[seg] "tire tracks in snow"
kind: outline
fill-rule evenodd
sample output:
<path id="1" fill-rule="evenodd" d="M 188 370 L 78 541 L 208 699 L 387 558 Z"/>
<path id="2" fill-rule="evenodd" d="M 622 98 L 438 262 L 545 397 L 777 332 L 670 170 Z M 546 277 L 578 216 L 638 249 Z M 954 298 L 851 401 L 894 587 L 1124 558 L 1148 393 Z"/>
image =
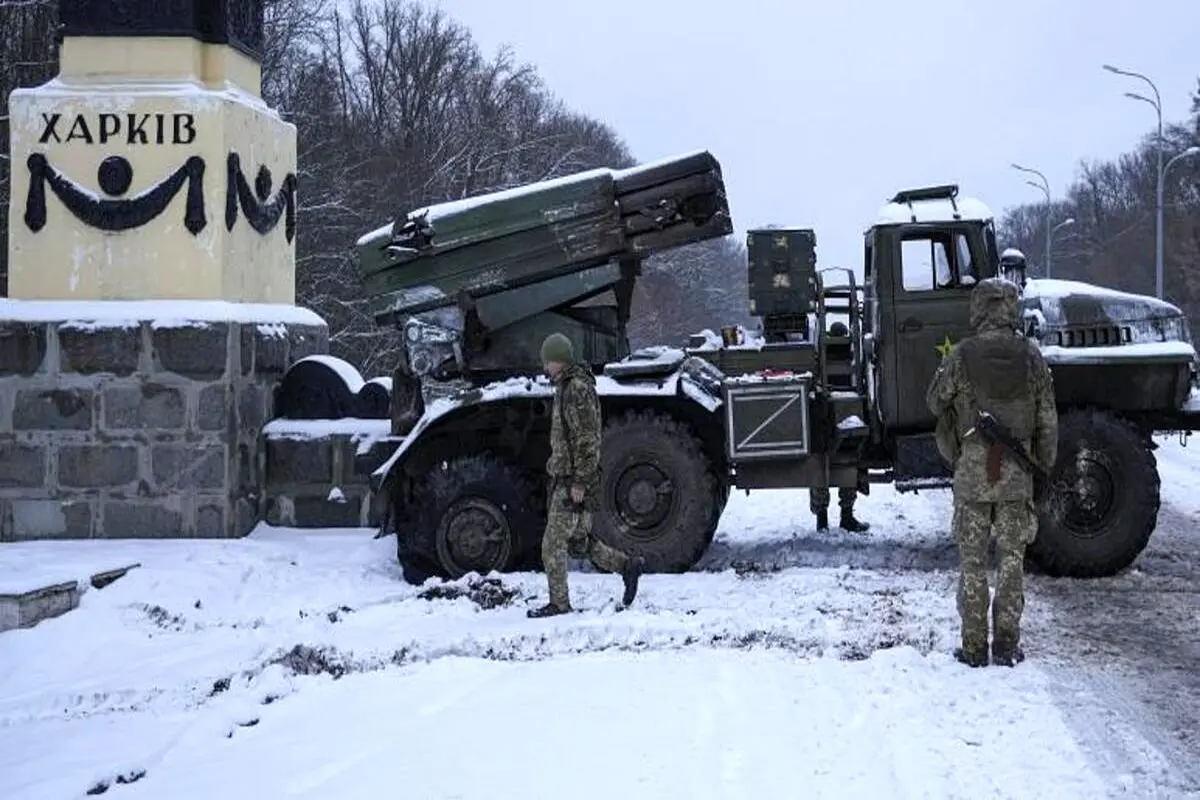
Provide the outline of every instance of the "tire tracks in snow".
<path id="1" fill-rule="evenodd" d="M 1196 581 L 1196 566 L 1200 561 L 1200 534 L 1191 516 L 1164 504 L 1157 530 L 1143 556 L 1131 570 L 1113 578 L 1092 580 L 1032 579 L 1030 597 L 1035 607 L 1026 625 L 1034 663 L 1044 654 L 1046 672 L 1068 723 L 1092 758 L 1117 779 L 1114 795 L 1133 793 L 1140 797 L 1200 797 L 1200 625 L 1200 586 Z"/>

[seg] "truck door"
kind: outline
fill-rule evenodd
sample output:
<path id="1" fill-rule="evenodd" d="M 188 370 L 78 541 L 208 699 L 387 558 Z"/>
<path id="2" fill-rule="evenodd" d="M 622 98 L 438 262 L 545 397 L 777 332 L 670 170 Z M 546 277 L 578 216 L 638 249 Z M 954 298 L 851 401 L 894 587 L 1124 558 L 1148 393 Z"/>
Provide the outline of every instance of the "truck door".
<path id="1" fill-rule="evenodd" d="M 925 394 L 940 360 L 952 345 L 971 333 L 969 312 L 971 291 L 984 272 L 976 267 L 985 262 L 986 254 L 972 251 L 979 248 L 976 238 L 968 235 L 968 229 L 941 228 L 912 228 L 894 239 L 893 263 L 898 265 L 892 284 L 893 292 L 892 336 L 895 346 L 889 350 L 896 363 L 891 364 L 895 382 L 897 418 L 893 424 L 900 429 L 933 430 L 936 421 L 926 406 Z"/>

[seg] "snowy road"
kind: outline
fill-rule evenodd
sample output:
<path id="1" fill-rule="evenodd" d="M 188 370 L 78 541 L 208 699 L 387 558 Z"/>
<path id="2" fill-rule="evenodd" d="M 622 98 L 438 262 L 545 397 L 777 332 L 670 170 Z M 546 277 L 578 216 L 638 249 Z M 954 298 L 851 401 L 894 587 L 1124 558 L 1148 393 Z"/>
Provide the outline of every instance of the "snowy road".
<path id="1" fill-rule="evenodd" d="M 668 797 L 995 798 L 1200 797 L 1200 764 L 1196 568 L 1200 548 L 1197 450 L 1160 449 L 1165 501 L 1158 532 L 1136 570 L 1108 581 L 1070 582 L 1031 576 L 1026 629 L 1030 660 L 1016 669 L 969 670 L 953 662 L 955 559 L 946 493 L 899 496 L 878 487 L 859 507 L 874 528 L 865 538 L 814 534 L 803 491 L 733 497 L 717 542 L 694 574 L 647 577 L 636 608 L 614 614 L 615 577 L 575 573 L 571 581 L 579 615 L 531 622 L 523 609 L 545 596 L 542 575 L 516 575 L 494 582 L 427 593 L 399 582 L 389 540 L 374 541 L 360 533 L 306 534 L 268 530 L 238 542 L 43 543 L 0 546 L 2 566 L 53 562 L 66 546 L 144 565 L 103 591 L 87 592 L 79 610 L 31 629 L 0 634 L 0 798 L 78 798 L 90 789 L 115 798 L 366 798 L 392 791 L 413 798 Z"/>
<path id="2" fill-rule="evenodd" d="M 1179 797 L 1200 795 L 1200 589 L 1200 495 L 1195 491 L 1200 482 L 1200 447 L 1181 448 L 1164 442 L 1158 453 L 1165 502 L 1150 546 L 1133 570 L 1116 578 L 1100 581 L 1058 581 L 1036 577 L 1031 580 L 1031 595 L 1037 604 L 1026 632 L 1031 645 L 1047 652 L 1047 670 L 1057 678 L 1062 702 L 1072 709 L 1068 717 L 1076 736 L 1087 742 L 1098 766 L 1122 774 L 1138 796 Z"/>

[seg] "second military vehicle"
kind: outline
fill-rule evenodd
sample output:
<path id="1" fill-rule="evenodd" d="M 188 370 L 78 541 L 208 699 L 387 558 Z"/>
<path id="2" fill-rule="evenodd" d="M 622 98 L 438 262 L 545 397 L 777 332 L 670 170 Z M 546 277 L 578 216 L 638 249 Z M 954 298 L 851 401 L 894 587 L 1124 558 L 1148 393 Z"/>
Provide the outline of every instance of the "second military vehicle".
<path id="1" fill-rule="evenodd" d="M 538 375 L 537 348 L 546 332 L 564 331 L 597 372 L 603 409 L 602 510 L 596 517 L 596 535 L 617 546 L 644 555 L 652 571 L 685 571 L 695 565 L 710 544 L 730 491 L 815 486 L 855 487 L 867 494 L 872 483 L 893 482 L 903 491 L 950 486 L 950 471 L 937 452 L 925 391 L 941 356 L 969 331 L 969 297 L 974 284 L 1002 270 L 992 212 L 951 185 L 899 192 L 884 205 L 864 236 L 862 286 L 850 270 L 817 269 L 815 233 L 805 229 L 752 229 L 747 236 L 751 312 L 762 320 L 760 336 L 732 330 L 696 338 L 686 347 L 630 352 L 624 330 L 641 261 L 655 251 L 729 234 L 732 228 L 719 165 L 709 153 L 699 153 L 627 171 L 601 170 L 415 212 L 359 240 L 360 263 L 380 322 L 401 326 L 407 354 L 394 380 L 393 422 L 404 441 L 372 477 L 387 506 L 384 532 L 396 533 L 402 556 L 446 576 L 537 566 L 545 510 L 542 472 L 547 454 L 551 387 Z M 1109 576 L 1135 561 L 1156 526 L 1160 492 L 1152 433 L 1196 428 L 1196 355 L 1184 315 L 1169 303 L 1072 282 L 1030 280 L 1009 274 L 1024 285 L 1025 332 L 1039 341 L 1056 378 L 1061 427 L 1058 463 L 1039 487 L 1040 529 L 1030 557 L 1049 574 L 1080 577 Z M 464 387 L 436 400 L 429 387 L 451 379 Z M 832 334 L 827 320 L 835 314 L 847 321 Z"/>

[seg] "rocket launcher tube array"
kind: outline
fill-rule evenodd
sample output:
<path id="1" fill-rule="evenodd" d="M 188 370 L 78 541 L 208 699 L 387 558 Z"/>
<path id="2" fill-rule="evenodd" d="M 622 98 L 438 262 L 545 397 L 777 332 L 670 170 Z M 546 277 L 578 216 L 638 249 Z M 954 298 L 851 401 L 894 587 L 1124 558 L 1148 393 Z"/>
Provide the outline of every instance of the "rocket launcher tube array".
<path id="1" fill-rule="evenodd" d="M 365 236 L 359 243 L 359 265 L 377 324 L 388 324 L 425 311 L 456 304 L 461 293 L 478 297 L 531 285 L 625 258 L 644 258 L 656 252 L 732 234 L 732 224 L 719 163 L 710 153 L 702 151 L 620 171 L 599 169 L 412 211 L 390 228 Z"/>

